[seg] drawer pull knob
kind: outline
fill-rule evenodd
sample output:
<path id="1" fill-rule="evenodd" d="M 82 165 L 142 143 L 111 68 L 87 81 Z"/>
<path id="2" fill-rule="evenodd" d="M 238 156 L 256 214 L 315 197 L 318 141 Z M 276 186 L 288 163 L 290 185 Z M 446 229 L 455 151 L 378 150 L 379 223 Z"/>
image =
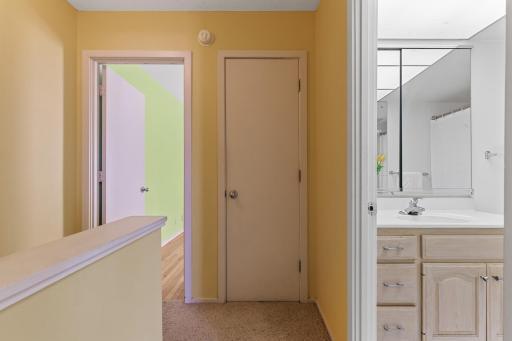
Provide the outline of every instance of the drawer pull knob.
<path id="1" fill-rule="evenodd" d="M 400 251 L 404 250 L 404 248 L 400 246 L 392 247 L 387 246 L 383 246 L 383 250 L 386 251 Z"/>
<path id="2" fill-rule="evenodd" d="M 385 282 L 383 284 L 384 287 L 389 288 L 397 288 L 404 287 L 404 284 L 400 282 L 393 283 Z"/>
<path id="3" fill-rule="evenodd" d="M 503 277 L 496 276 L 492 276 L 492 278 L 496 281 L 503 281 Z"/>
<path id="4" fill-rule="evenodd" d="M 404 327 L 398 324 L 394 326 L 390 326 L 389 324 L 384 324 L 383 327 L 384 330 L 389 332 L 394 330 L 401 331 L 405 329 Z"/>

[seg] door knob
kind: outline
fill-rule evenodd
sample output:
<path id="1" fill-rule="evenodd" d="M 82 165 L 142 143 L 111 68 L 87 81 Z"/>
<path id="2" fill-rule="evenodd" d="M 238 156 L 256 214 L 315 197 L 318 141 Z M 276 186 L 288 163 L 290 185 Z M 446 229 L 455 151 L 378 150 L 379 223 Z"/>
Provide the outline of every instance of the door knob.
<path id="1" fill-rule="evenodd" d="M 140 189 L 140 192 L 143 193 L 149 192 L 149 188 L 144 186 L 143 185 Z"/>
<path id="2" fill-rule="evenodd" d="M 232 199 L 237 199 L 239 195 L 238 192 L 239 191 L 234 190 L 229 192 L 229 197 Z"/>

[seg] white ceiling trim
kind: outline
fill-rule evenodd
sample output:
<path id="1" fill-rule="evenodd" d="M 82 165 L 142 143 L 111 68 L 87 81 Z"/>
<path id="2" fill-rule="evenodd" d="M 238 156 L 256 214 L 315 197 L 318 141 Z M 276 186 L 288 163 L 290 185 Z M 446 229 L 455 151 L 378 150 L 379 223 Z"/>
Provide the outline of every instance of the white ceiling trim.
<path id="1" fill-rule="evenodd" d="M 317 9 L 320 0 L 68 0 L 69 3 L 78 10 L 83 11 L 313 11 Z"/>

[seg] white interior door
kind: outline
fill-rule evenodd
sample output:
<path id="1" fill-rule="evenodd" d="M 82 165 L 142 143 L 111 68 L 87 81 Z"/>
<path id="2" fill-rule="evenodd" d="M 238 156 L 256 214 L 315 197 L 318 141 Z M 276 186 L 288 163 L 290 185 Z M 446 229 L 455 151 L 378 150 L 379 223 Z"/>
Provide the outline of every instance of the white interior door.
<path id="1" fill-rule="evenodd" d="M 129 216 L 144 215 L 145 209 L 144 191 L 145 173 L 145 96 L 110 68 L 106 66 L 103 73 L 103 81 L 104 87 L 103 102 L 103 170 L 104 174 L 103 191 L 103 223 L 108 223 Z"/>
<path id="2" fill-rule="evenodd" d="M 299 133 L 299 61 L 295 59 L 227 59 L 225 67 L 226 119 L 227 249 L 227 301 L 271 300 L 298 301 L 300 292 L 300 279 L 299 266 L 300 252 Z"/>

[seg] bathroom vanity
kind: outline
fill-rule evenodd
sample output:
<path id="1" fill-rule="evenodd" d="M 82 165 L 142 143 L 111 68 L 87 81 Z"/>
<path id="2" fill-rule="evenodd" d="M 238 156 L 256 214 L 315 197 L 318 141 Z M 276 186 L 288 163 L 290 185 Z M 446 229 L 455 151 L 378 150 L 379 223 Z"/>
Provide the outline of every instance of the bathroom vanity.
<path id="1" fill-rule="evenodd" d="M 378 313 L 378 341 L 465 341 L 503 341 L 503 216 L 468 210 L 460 211 L 428 211 L 422 216 L 400 216 L 396 210 L 379 211 L 378 222 L 378 272 L 377 291 Z"/>

